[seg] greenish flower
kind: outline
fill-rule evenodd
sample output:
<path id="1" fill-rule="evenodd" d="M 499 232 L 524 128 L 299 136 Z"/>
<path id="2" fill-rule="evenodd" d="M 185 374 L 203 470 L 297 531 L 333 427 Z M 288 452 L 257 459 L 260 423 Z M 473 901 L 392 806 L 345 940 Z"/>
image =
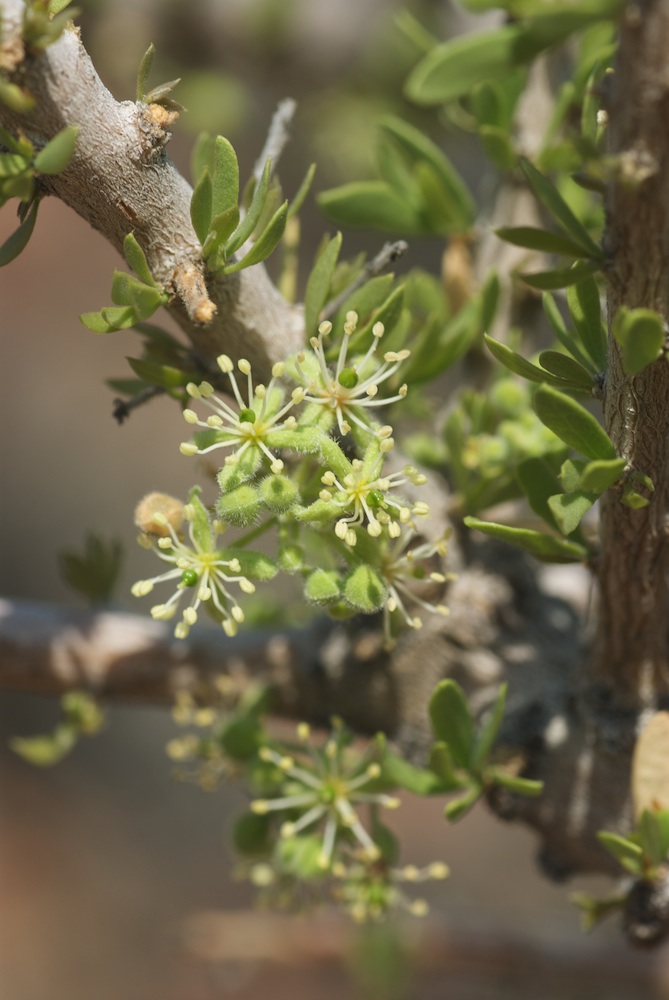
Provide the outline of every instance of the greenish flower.
<path id="1" fill-rule="evenodd" d="M 175 628 L 175 636 L 185 639 L 191 626 L 197 621 L 200 605 L 209 605 L 228 636 L 236 635 L 238 625 L 244 620 L 244 613 L 229 588 L 234 584 L 245 594 L 255 593 L 255 585 L 241 573 L 241 562 L 230 550 L 216 548 L 216 538 L 224 529 L 220 522 L 212 521 L 197 496 L 193 494 L 190 501 L 183 509 L 183 518 L 188 524 L 189 544 L 181 539 L 164 513 L 160 510 L 153 514 L 153 522 L 161 535 L 143 535 L 143 543 L 154 550 L 158 557 L 172 567 L 167 571 L 152 578 L 138 581 L 132 587 L 133 596 L 142 597 L 151 593 L 155 585 L 176 580 L 176 589 L 168 600 L 151 608 L 152 618 L 159 620 L 168 620 L 174 617 L 185 594 L 189 591 L 191 598 Z"/>
<path id="2" fill-rule="evenodd" d="M 277 797 L 254 800 L 251 810 L 259 816 L 274 812 L 285 815 L 280 830 L 281 838 L 289 839 L 315 824 L 322 824 L 322 839 L 318 860 L 319 868 L 329 870 L 339 845 L 353 842 L 359 846 L 365 858 L 374 860 L 380 857 L 380 850 L 359 818 L 356 807 L 362 804 L 396 808 L 400 800 L 386 794 L 368 790 L 380 776 L 382 770 L 377 762 L 357 756 L 350 765 L 345 755 L 345 749 L 350 739 L 349 734 L 339 727 L 321 749 L 309 745 L 310 729 L 304 723 L 298 729 L 298 735 L 305 746 L 305 753 L 300 761 L 288 754 L 282 754 L 268 746 L 261 748 L 260 755 L 262 760 L 275 766 L 284 776 Z"/>
<path id="3" fill-rule="evenodd" d="M 376 568 L 387 589 L 387 597 L 383 608 L 384 616 L 384 635 L 387 649 L 392 647 L 391 616 L 396 610 L 400 613 L 406 625 L 415 629 L 422 628 L 423 622 L 419 615 L 408 613 L 407 604 L 413 604 L 431 614 L 447 615 L 450 611 L 445 605 L 428 600 L 425 594 L 421 595 L 421 590 L 443 588 L 446 583 L 454 578 L 453 574 L 445 574 L 429 565 L 447 555 L 447 540 L 444 536 L 432 542 L 428 541 L 409 548 L 416 531 L 410 530 L 408 534 L 391 547 Z"/>
<path id="4" fill-rule="evenodd" d="M 346 316 L 342 341 L 334 371 L 327 365 L 324 340 L 332 331 L 332 324 L 328 321 L 321 323 L 318 336 L 310 339 L 315 364 L 308 364 L 306 355 L 302 352 L 296 357 L 295 368 L 306 389 L 304 399 L 309 402 L 320 404 L 334 411 L 340 432 L 343 436 L 351 431 L 350 421 L 382 438 L 391 436 L 391 426 L 376 427 L 367 419 L 365 411 L 389 405 L 404 398 L 408 390 L 405 383 L 394 396 L 378 398 L 379 386 L 394 375 L 401 365 L 410 355 L 410 351 L 386 352 L 380 365 L 376 361 L 376 352 L 385 331 L 382 323 L 378 322 L 372 328 L 373 340 L 365 355 L 355 360 L 348 359 L 349 341 L 358 324 L 358 314 L 351 310 Z"/>
<path id="5" fill-rule="evenodd" d="M 425 899 L 411 899 L 404 891 L 403 885 L 443 879 L 449 875 L 448 866 L 442 862 L 434 862 L 422 868 L 410 864 L 402 868 L 393 867 L 382 861 L 367 863 L 355 860 L 349 864 L 341 863 L 333 866 L 332 873 L 340 883 L 334 894 L 356 922 L 377 922 L 399 909 L 404 909 L 412 915 L 420 917 L 427 915 L 430 907 Z"/>
<path id="6" fill-rule="evenodd" d="M 184 442 L 179 448 L 184 455 L 206 454 L 220 448 L 231 448 L 231 453 L 225 457 L 225 465 L 234 465 L 250 449 L 255 449 L 269 461 L 271 471 L 278 474 L 283 470 L 284 464 L 272 451 L 267 441 L 268 435 L 279 429 L 293 429 L 296 425 L 295 416 L 286 416 L 292 408 L 305 398 L 304 388 L 294 388 L 289 402 L 284 402 L 286 396 L 277 383 L 284 373 L 285 364 L 281 362 L 274 364 L 268 386 L 259 384 L 254 387 L 250 363 L 245 359 L 239 359 L 237 367 L 246 378 L 246 402 L 241 393 L 235 374 L 232 360 L 226 355 L 219 355 L 217 362 L 222 372 L 228 376 L 238 410 L 215 394 L 213 386 L 205 381 L 197 385 L 189 383 L 186 389 L 189 395 L 213 411 L 206 421 L 201 420 L 193 409 L 185 409 L 182 414 L 187 423 L 204 428 L 207 433 L 201 435 L 201 442 Z"/>
<path id="7" fill-rule="evenodd" d="M 402 501 L 387 495 L 389 491 L 410 481 L 417 485 L 426 483 L 426 477 L 411 466 L 405 466 L 401 473 L 394 473 L 388 476 L 379 475 L 383 462 L 386 442 L 382 441 L 380 455 L 374 464 L 354 458 L 351 471 L 340 481 L 330 469 L 320 478 L 326 489 L 319 494 L 321 500 L 351 512 L 337 520 L 334 534 L 352 548 L 357 540 L 355 527 L 366 524 L 368 534 L 372 537 L 379 537 L 385 527 L 391 538 L 400 537 L 400 523 L 409 524 L 412 515 L 425 515 L 429 513 L 429 507 L 420 501 L 408 506 Z M 331 493 L 333 486 L 337 492 Z"/>

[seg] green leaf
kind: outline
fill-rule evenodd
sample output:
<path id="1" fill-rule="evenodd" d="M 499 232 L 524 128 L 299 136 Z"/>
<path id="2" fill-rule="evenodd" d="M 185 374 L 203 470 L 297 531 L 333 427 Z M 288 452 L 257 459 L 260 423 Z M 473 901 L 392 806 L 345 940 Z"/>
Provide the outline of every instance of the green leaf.
<path id="1" fill-rule="evenodd" d="M 238 207 L 239 197 L 239 168 L 236 154 L 230 142 L 222 136 L 217 136 L 214 141 L 213 154 L 213 165 L 211 178 L 212 184 L 212 216 L 216 217 Z"/>
<path id="2" fill-rule="evenodd" d="M 474 750 L 475 736 L 473 722 L 465 695 L 462 689 L 455 681 L 448 679 L 439 683 L 432 694 L 429 704 L 429 712 L 433 729 L 437 738 L 447 744 L 455 766 L 468 771 L 470 767 Z"/>
<path id="3" fill-rule="evenodd" d="M 155 54 L 155 46 L 151 43 L 141 59 L 138 69 L 136 85 L 136 99 L 139 103 L 143 101 L 147 91 L 148 81 L 150 75 Z"/>
<path id="4" fill-rule="evenodd" d="M 597 460 L 587 464 L 581 476 L 581 487 L 585 490 L 599 495 L 619 480 L 626 467 L 626 460 L 622 458 L 604 460 Z"/>
<path id="5" fill-rule="evenodd" d="M 570 493 L 560 493 L 550 497 L 548 503 L 550 509 L 561 532 L 566 535 L 570 535 L 578 526 L 585 515 L 591 508 L 597 498 L 595 494 L 577 491 Z"/>
<path id="6" fill-rule="evenodd" d="M 431 770 L 438 776 L 441 788 L 445 791 L 452 790 L 456 790 L 466 784 L 466 780 L 458 776 L 455 770 L 452 755 L 446 742 L 438 741 L 431 747 L 429 765 Z"/>
<path id="7" fill-rule="evenodd" d="M 662 317 L 655 311 L 643 308 L 629 309 L 621 306 L 616 315 L 613 327 L 613 334 L 621 349 L 623 367 L 628 375 L 635 376 L 660 356 L 665 340 L 664 327 Z"/>
<path id="8" fill-rule="evenodd" d="M 239 817 L 235 822 L 232 833 L 233 845 L 238 852 L 246 856 L 264 856 L 270 854 L 273 842 L 271 831 L 271 818 L 270 814 L 262 815 L 249 812 Z"/>
<path id="9" fill-rule="evenodd" d="M 580 258 L 589 256 L 584 250 L 582 245 L 568 236 L 529 226 L 520 227 L 502 227 L 494 231 L 500 238 L 513 245 L 543 252 Z"/>
<path id="10" fill-rule="evenodd" d="M 123 252 L 127 263 L 132 270 L 145 285 L 156 288 L 159 287 L 153 277 L 149 268 L 145 254 L 132 232 L 126 235 L 123 244 Z"/>
<path id="11" fill-rule="evenodd" d="M 545 458 L 536 456 L 528 458 L 520 462 L 516 470 L 516 476 L 532 510 L 552 527 L 557 528 L 555 518 L 548 502 L 549 498 L 557 492 L 558 482 L 554 471 L 550 464 Z"/>
<path id="12" fill-rule="evenodd" d="M 337 233 L 333 238 L 327 241 L 321 251 L 308 279 L 305 293 L 304 304 L 305 330 L 307 337 L 316 333 L 321 313 L 327 299 L 342 241 L 342 233 Z"/>
<path id="13" fill-rule="evenodd" d="M 605 831 L 598 831 L 597 836 L 602 844 L 625 869 L 635 875 L 640 875 L 643 871 L 643 851 L 640 844 L 616 834 Z"/>
<path id="14" fill-rule="evenodd" d="M 526 159 L 521 158 L 520 165 L 535 195 L 565 232 L 578 244 L 583 248 L 584 255 L 600 262 L 604 260 L 603 251 L 592 239 L 586 229 L 574 214 L 562 197 L 555 186 Z"/>
<path id="15" fill-rule="evenodd" d="M 263 741 L 264 735 L 263 727 L 255 716 L 242 715 L 244 716 L 234 716 L 223 727 L 218 737 L 221 747 L 229 756 L 238 761 L 247 761 L 256 754 Z"/>
<path id="16" fill-rule="evenodd" d="M 477 518 L 469 516 L 464 518 L 465 525 L 490 536 L 517 546 L 543 561 L 560 563 L 581 562 L 587 557 L 587 550 L 581 545 L 534 530 L 517 528 L 492 522 L 483 521 Z"/>
<path id="17" fill-rule="evenodd" d="M 193 184 L 196 185 L 205 170 L 209 168 L 212 158 L 214 138 L 210 133 L 203 131 L 196 138 L 191 154 L 191 175 Z"/>
<path id="18" fill-rule="evenodd" d="M 598 371 L 605 371 L 607 362 L 607 349 L 606 334 L 601 323 L 601 310 L 599 290 L 594 277 L 588 277 L 569 288 L 567 294 L 567 300 L 571 316 L 583 346 L 595 365 Z"/>
<path id="19" fill-rule="evenodd" d="M 195 187 L 191 198 L 190 207 L 191 222 L 201 245 L 203 245 L 209 232 L 212 215 L 212 183 L 208 168 L 205 167 Z"/>
<path id="20" fill-rule="evenodd" d="M 230 256 L 238 250 L 251 236 L 262 214 L 267 199 L 271 172 L 271 162 L 268 158 L 259 183 L 255 187 L 251 201 L 244 217 L 225 245 L 226 256 Z"/>
<path id="21" fill-rule="evenodd" d="M 242 260 L 225 266 L 224 270 L 226 274 L 233 273 L 247 267 L 265 260 L 276 247 L 284 232 L 287 218 L 288 202 L 284 201 L 275 213 L 264 231 L 259 237 Z"/>
<path id="22" fill-rule="evenodd" d="M 35 99 L 29 92 L 24 90 L 0 76 L 0 103 L 4 105 L 16 113 L 21 114 L 27 113 L 34 109 L 35 105 Z"/>
<path id="23" fill-rule="evenodd" d="M 57 764 L 69 753 L 76 744 L 78 735 L 74 727 L 68 724 L 59 724 L 52 733 L 30 737 L 16 737 L 9 740 L 9 746 L 15 753 L 34 766 L 47 767 Z"/>
<path id="24" fill-rule="evenodd" d="M 302 207 L 311 188 L 317 167 L 316 163 L 312 163 L 309 167 L 305 176 L 298 190 L 290 203 L 288 211 L 288 219 L 292 218 L 298 214 Z"/>
<path id="25" fill-rule="evenodd" d="M 473 766 L 476 771 L 480 770 L 486 762 L 499 732 L 504 715 L 508 685 L 502 683 L 492 709 L 477 738 L 473 760 Z"/>
<path id="26" fill-rule="evenodd" d="M 105 308 L 98 312 L 89 312 L 81 315 L 80 320 L 86 327 L 96 333 L 106 334 L 133 326 L 137 319 L 134 309 L 130 305 L 117 308 Z"/>
<path id="27" fill-rule="evenodd" d="M 40 173 L 49 175 L 60 173 L 68 164 L 76 148 L 79 131 L 78 126 L 68 126 L 59 132 L 37 155 L 34 160 L 34 167 Z"/>
<path id="28" fill-rule="evenodd" d="M 192 378 L 192 372 L 184 372 L 177 368 L 145 359 L 136 359 L 127 357 L 128 363 L 138 377 L 147 383 L 169 389 L 184 387 Z"/>
<path id="29" fill-rule="evenodd" d="M 31 205 L 23 221 L 19 226 L 0 247 L 0 267 L 5 266 L 17 257 L 23 250 L 27 244 L 34 229 L 38 209 L 39 199 L 35 199 Z"/>
<path id="30" fill-rule="evenodd" d="M 387 232 L 414 235 L 425 233 L 425 226 L 413 207 L 384 181 L 361 181 L 346 184 L 318 195 L 317 202 L 327 217 L 340 225 L 355 227 L 377 228 Z"/>
<path id="31" fill-rule="evenodd" d="M 239 206 L 235 204 L 229 210 L 214 217 L 210 223 L 210 229 L 202 248 L 204 258 L 208 260 L 213 257 L 217 250 L 228 241 L 239 224 L 240 216 Z M 224 253 L 224 260 L 228 255 Z"/>
<path id="32" fill-rule="evenodd" d="M 491 125 L 484 125 L 479 128 L 479 135 L 485 152 L 490 161 L 501 170 L 508 171 L 515 169 L 518 161 L 518 155 L 513 145 L 507 129 Z"/>
<path id="33" fill-rule="evenodd" d="M 669 851 L 669 810 L 652 810 L 644 809 L 639 821 L 638 835 L 641 847 L 644 853 L 654 867 L 663 864 Z"/>
<path id="34" fill-rule="evenodd" d="M 534 395 L 533 406 L 540 420 L 570 447 L 591 459 L 609 459 L 616 458 L 615 448 L 609 437 L 593 415 L 588 412 L 583 406 L 563 393 L 549 386 L 541 386 Z"/>
<path id="35" fill-rule="evenodd" d="M 542 291 L 549 291 L 568 287 L 575 284 L 592 275 L 602 268 L 598 261 L 588 261 L 577 261 L 573 267 L 542 272 L 528 273 L 517 273 L 517 277 L 521 279 L 529 286 Z"/>
<path id="36" fill-rule="evenodd" d="M 568 330 L 553 297 L 550 293 L 545 292 L 542 297 L 544 311 L 554 331 L 557 338 L 575 360 L 593 375 L 597 374 L 598 370 L 591 358 L 582 350 L 577 341 Z"/>
<path id="37" fill-rule="evenodd" d="M 559 352 L 549 350 L 542 352 L 539 356 L 539 362 L 543 368 L 558 377 L 578 387 L 584 392 L 591 393 L 593 386 L 593 378 L 590 372 L 579 363 L 568 356 Z"/>
<path id="38" fill-rule="evenodd" d="M 50 15 L 54 16 L 60 13 L 72 3 L 72 0 L 49 0 L 48 11 Z"/>
<path id="39" fill-rule="evenodd" d="M 420 61 L 410 74 L 405 85 L 405 92 L 410 101 L 420 104 L 442 104 L 463 96 L 483 80 L 499 78 L 512 71 L 518 63 L 517 49 L 524 36 L 523 28 L 519 25 L 508 25 L 498 30 L 465 35 L 435 47 Z"/>
<path id="40" fill-rule="evenodd" d="M 484 340 L 488 348 L 495 358 L 507 368 L 516 374 L 531 381 L 539 383 L 550 383 L 556 385 L 561 385 L 563 380 L 542 369 L 528 361 L 503 343 L 496 341 L 488 335 L 484 333 Z"/>
<path id="41" fill-rule="evenodd" d="M 462 818 L 475 804 L 481 796 L 483 789 L 478 782 L 471 785 L 469 791 L 462 796 L 449 802 L 446 806 L 444 812 L 447 819 L 451 822 L 455 822 Z"/>
<path id="42" fill-rule="evenodd" d="M 443 791 L 442 783 L 434 772 L 417 767 L 387 750 L 382 759 L 382 777 L 392 786 L 397 786 L 407 789 L 415 794 L 425 796 Z"/>
<path id="43" fill-rule="evenodd" d="M 486 777 L 492 778 L 495 783 L 501 785 L 514 793 L 524 795 L 530 797 L 536 797 L 542 793 L 544 785 L 542 781 L 529 779 L 509 774 L 502 769 L 497 767 L 492 767 L 487 773 Z"/>
<path id="44" fill-rule="evenodd" d="M 389 115 L 381 118 L 379 125 L 383 132 L 392 138 L 412 160 L 418 162 L 422 160 L 429 164 L 437 177 L 449 218 L 458 231 L 465 231 L 472 227 L 476 214 L 476 207 L 467 185 L 438 146 L 429 139 L 423 132 L 399 118 Z"/>

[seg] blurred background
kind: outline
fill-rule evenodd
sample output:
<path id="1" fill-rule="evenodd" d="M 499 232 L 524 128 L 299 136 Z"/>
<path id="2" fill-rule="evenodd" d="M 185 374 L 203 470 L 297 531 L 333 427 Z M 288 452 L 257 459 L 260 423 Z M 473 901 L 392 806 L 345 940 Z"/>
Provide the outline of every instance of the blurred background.
<path id="1" fill-rule="evenodd" d="M 643 956 L 627 952 L 613 924 L 585 939 L 566 887 L 548 884 L 534 866 L 534 839 L 526 830 L 500 825 L 478 809 L 463 825 L 445 826 L 440 802 L 410 801 L 392 817 L 409 862 L 447 861 L 452 877 L 426 890 L 432 909 L 429 918 L 366 933 L 333 914 L 285 918 L 255 911 L 250 887 L 235 880 L 228 831 L 245 798 L 233 785 L 210 795 L 172 780 L 164 747 L 176 727 L 163 709 L 112 707 L 104 731 L 51 771 L 34 770 L 7 749 L 7 738 L 51 729 L 59 711 L 51 701 L 3 693 L 0 697 L 0 999 L 14 1000 L 208 1000 L 215 997 L 312 997 L 514 998 L 649 997 L 669 997 L 669 951 Z M 109 303 L 112 269 L 121 265 L 114 251 L 61 204 L 45 201 L 29 248 L 0 274 L 0 575 L 2 596 L 67 604 L 78 603 L 59 576 L 57 552 L 81 546 L 87 529 L 121 540 L 126 552 L 118 605 L 140 611 L 128 592 L 132 581 L 147 574 L 147 556 L 134 545 L 133 506 L 143 494 L 156 488 L 182 497 L 193 483 L 194 467 L 177 453 L 185 428 L 175 405 L 159 398 L 120 427 L 111 419 L 112 395 L 103 380 L 128 374 L 125 356 L 137 353 L 132 331 L 97 337 L 79 323 L 77 315 Z M 174 96 L 189 109 L 176 126 L 170 155 L 186 173 L 193 139 L 202 128 L 228 135 L 238 151 L 242 170 L 252 169 L 278 99 L 290 95 L 300 102 L 291 141 L 279 168 L 287 195 L 296 189 L 310 161 L 319 163 L 315 190 L 372 174 L 373 121 L 380 110 L 428 120 L 402 101 L 402 82 L 417 55 L 392 18 L 402 5 L 388 0 L 127 0 L 80 0 L 82 36 L 103 79 L 118 99 L 133 99 L 138 61 L 152 40 L 158 49 L 151 83 L 184 77 Z M 440 38 L 464 29 L 469 21 L 457 6 L 438 0 L 407 5 Z M 432 115 L 429 123 L 476 191 L 480 169 L 473 143 L 444 133 Z M 303 213 L 304 260 L 310 259 L 327 225 L 310 198 Z M 438 269 L 441 247 L 438 241 L 415 240 L 403 265 Z M 378 250 L 382 236 L 346 232 L 345 253 Z M 16 225 L 11 204 L 0 215 L 0 243 Z"/>

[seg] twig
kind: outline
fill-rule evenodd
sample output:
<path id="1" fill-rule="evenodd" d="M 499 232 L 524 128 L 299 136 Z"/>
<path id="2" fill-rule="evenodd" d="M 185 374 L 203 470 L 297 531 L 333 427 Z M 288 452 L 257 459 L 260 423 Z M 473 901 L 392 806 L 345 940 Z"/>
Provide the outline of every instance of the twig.
<path id="1" fill-rule="evenodd" d="M 322 319 L 330 319 L 354 292 L 370 279 L 384 272 L 396 262 L 408 249 L 408 244 L 402 240 L 391 243 L 386 243 L 378 254 L 371 260 L 367 262 L 359 276 L 325 307 L 322 314 Z"/>
<path id="2" fill-rule="evenodd" d="M 166 391 L 161 386 L 149 386 L 128 400 L 124 400 L 117 397 L 113 399 L 112 410 L 112 415 L 119 425 L 122 425 L 125 420 L 128 419 L 132 411 L 148 402 L 152 399 L 163 394 Z"/>
<path id="3" fill-rule="evenodd" d="M 272 118 L 265 143 L 261 153 L 255 165 L 253 173 L 256 185 L 259 185 L 268 157 L 271 161 L 273 171 L 289 138 L 289 127 L 296 111 L 297 105 L 296 101 L 291 98 L 286 98 L 279 103 Z"/>

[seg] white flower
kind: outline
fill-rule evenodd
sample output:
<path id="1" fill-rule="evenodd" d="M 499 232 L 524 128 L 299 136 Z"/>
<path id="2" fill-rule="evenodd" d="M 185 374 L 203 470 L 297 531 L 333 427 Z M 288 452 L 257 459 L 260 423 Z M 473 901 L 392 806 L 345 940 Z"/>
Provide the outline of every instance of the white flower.
<path id="1" fill-rule="evenodd" d="M 364 410 L 388 405 L 405 398 L 408 386 L 402 385 L 396 394 L 390 397 L 378 398 L 379 385 L 395 374 L 402 362 L 409 357 L 411 351 L 386 352 L 382 363 L 372 370 L 377 349 L 385 331 L 382 323 L 376 322 L 372 329 L 373 340 L 365 355 L 353 362 L 347 358 L 350 338 L 357 328 L 358 315 L 352 311 L 347 313 L 342 341 L 334 372 L 328 366 L 325 355 L 324 338 L 330 334 L 333 325 L 328 321 L 320 324 L 318 337 L 311 338 L 310 342 L 317 365 L 313 375 L 302 367 L 307 359 L 303 352 L 297 356 L 295 365 L 298 375 L 306 387 L 305 401 L 321 404 L 335 411 L 338 426 L 342 436 L 350 432 L 350 421 L 382 438 L 387 437 L 392 433 L 392 428 L 385 426 L 375 428 L 363 418 Z"/>
<path id="2" fill-rule="evenodd" d="M 178 581 L 175 591 L 167 601 L 151 608 L 151 616 L 157 620 L 168 620 L 173 618 L 186 591 L 191 591 L 192 597 L 174 631 L 177 638 L 186 638 L 190 628 L 197 620 L 200 605 L 210 602 L 217 611 L 227 636 L 236 635 L 237 625 L 244 621 L 244 612 L 228 588 L 230 584 L 236 584 L 243 593 L 250 594 L 256 590 L 254 584 L 242 574 L 239 560 L 235 556 L 227 557 L 215 544 L 215 536 L 221 529 L 217 521 L 211 523 L 200 501 L 195 497 L 183 508 L 184 518 L 189 524 L 190 545 L 180 539 L 163 513 L 154 514 L 154 522 L 165 531 L 164 536 L 152 540 L 151 544 L 160 559 L 172 565 L 172 569 L 152 578 L 139 581 L 132 586 L 132 594 L 137 597 L 147 596 L 157 584 L 169 581 Z"/>
<path id="3" fill-rule="evenodd" d="M 284 373 L 285 363 L 279 362 L 273 366 L 271 379 L 268 386 L 258 384 L 254 389 L 250 363 L 245 359 L 239 359 L 237 366 L 240 372 L 246 376 L 248 405 L 244 400 L 235 376 L 232 360 L 226 355 L 219 355 L 217 362 L 222 372 L 228 376 L 234 397 L 238 406 L 237 411 L 215 393 L 212 385 L 205 381 L 198 385 L 188 383 L 187 393 L 214 412 L 203 422 L 192 408 L 184 410 L 183 415 L 187 423 L 198 426 L 214 433 L 214 442 L 200 448 L 196 443 L 186 442 L 181 445 L 180 451 L 185 455 L 206 454 L 219 448 L 229 448 L 233 450 L 225 459 L 226 465 L 234 464 L 251 448 L 255 447 L 269 460 L 272 473 L 280 473 L 283 469 L 283 462 L 274 455 L 266 443 L 267 435 L 276 430 L 293 428 L 297 425 L 294 416 L 286 416 L 292 408 L 303 400 L 305 395 L 302 387 L 293 390 L 290 400 L 283 405 L 284 393 L 277 383 Z"/>
<path id="4" fill-rule="evenodd" d="M 421 617 L 409 613 L 406 604 L 411 603 L 432 614 L 448 615 L 449 610 L 445 605 L 433 603 L 421 597 L 419 592 L 421 585 L 431 584 L 442 585 L 455 578 L 453 574 L 444 574 L 425 565 L 436 556 L 445 557 L 447 553 L 447 542 L 445 536 L 433 542 L 425 542 L 411 548 L 407 547 L 415 533 L 412 529 L 409 534 L 390 549 L 378 568 L 379 574 L 386 585 L 388 594 L 384 607 L 384 634 L 387 648 L 393 645 L 390 617 L 395 611 L 399 611 L 408 626 L 415 629 L 421 628 L 423 623 Z"/>
<path id="5" fill-rule="evenodd" d="M 388 496 L 388 491 L 411 481 L 416 485 L 422 485 L 427 478 L 411 466 L 407 466 L 400 472 L 383 477 L 378 475 L 383 461 L 385 442 L 381 442 L 381 454 L 370 472 L 368 463 L 356 458 L 352 462 L 352 471 L 339 480 L 332 471 L 327 471 L 320 480 L 327 487 L 334 487 L 338 492 L 333 496 L 329 489 L 321 491 L 320 498 L 346 509 L 353 507 L 352 513 L 339 519 L 335 525 L 335 535 L 352 547 L 357 543 L 354 528 L 367 522 L 367 530 L 370 536 L 379 537 L 385 527 L 392 538 L 400 535 L 400 524 L 409 522 L 412 515 L 423 515 L 429 513 L 429 508 L 422 502 L 416 502 L 410 507 L 401 501 Z M 394 510 L 400 522 L 393 520 L 388 512 L 389 507 Z"/>

